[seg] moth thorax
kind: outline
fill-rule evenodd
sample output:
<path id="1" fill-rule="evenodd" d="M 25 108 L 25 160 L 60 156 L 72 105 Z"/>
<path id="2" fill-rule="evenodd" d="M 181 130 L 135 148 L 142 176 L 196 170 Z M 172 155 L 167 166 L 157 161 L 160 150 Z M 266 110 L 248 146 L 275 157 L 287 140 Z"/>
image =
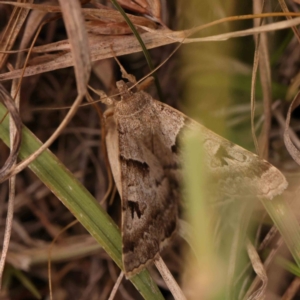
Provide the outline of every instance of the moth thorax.
<path id="1" fill-rule="evenodd" d="M 130 116 L 137 113 L 142 112 L 145 108 L 151 104 L 151 96 L 141 91 L 130 95 L 127 97 L 123 96 L 120 102 L 117 103 L 115 110 L 116 113 L 123 116 Z"/>

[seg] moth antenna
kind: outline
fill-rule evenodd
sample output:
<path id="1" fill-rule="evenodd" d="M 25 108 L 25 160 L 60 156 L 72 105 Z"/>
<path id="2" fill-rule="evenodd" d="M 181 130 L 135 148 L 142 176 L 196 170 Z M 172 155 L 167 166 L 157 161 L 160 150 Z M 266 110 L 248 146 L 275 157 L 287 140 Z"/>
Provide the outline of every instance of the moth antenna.
<path id="1" fill-rule="evenodd" d="M 122 78 L 126 79 L 130 82 L 134 84 L 137 82 L 136 77 L 134 75 L 127 73 L 127 72 L 121 64 L 115 56 L 115 58 L 120 67 L 121 75 L 122 73 Z"/>
<path id="2" fill-rule="evenodd" d="M 138 91 L 145 90 L 153 83 L 154 79 L 154 77 L 152 76 L 148 77 L 140 83 L 138 83 L 135 76 L 131 74 L 127 73 L 127 72 L 118 59 L 114 54 L 114 58 L 118 65 L 119 65 L 122 76 L 122 78 L 126 79 L 131 83 L 133 84 L 133 88 L 135 85 Z M 128 88 L 124 89 L 122 87 L 122 91 L 118 86 L 118 83 L 117 86 L 120 92 L 126 93 L 126 90 L 128 90 Z"/>
<path id="3" fill-rule="evenodd" d="M 111 49 L 113 53 L 113 56 L 118 65 L 119 65 L 122 76 L 122 78 L 126 79 L 130 82 L 134 84 L 137 82 L 137 81 L 134 75 L 127 73 L 127 72 L 118 59 L 115 55 L 114 51 L 113 50 L 111 45 Z"/>
<path id="4" fill-rule="evenodd" d="M 131 83 L 133 84 L 133 88 L 135 86 L 138 91 L 145 90 L 153 83 L 154 79 L 152 76 L 148 77 L 140 83 L 138 83 L 135 76 L 131 74 L 127 73 L 127 72 L 120 62 L 118 58 L 116 56 L 111 45 L 111 49 L 113 53 L 113 56 L 118 65 L 119 65 L 122 76 L 122 78 L 126 79 Z M 125 92 L 129 89 L 128 88 L 127 86 L 126 89 L 121 86 L 119 87 L 117 82 L 117 86 L 120 92 L 127 93 Z"/>

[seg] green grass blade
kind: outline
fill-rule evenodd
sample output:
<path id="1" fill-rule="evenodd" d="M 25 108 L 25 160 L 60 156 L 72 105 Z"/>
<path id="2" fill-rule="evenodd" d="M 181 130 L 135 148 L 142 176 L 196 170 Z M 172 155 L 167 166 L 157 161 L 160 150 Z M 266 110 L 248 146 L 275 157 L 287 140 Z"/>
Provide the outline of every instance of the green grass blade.
<path id="1" fill-rule="evenodd" d="M 298 277 L 300 277 L 300 271 L 299 266 L 298 266 L 289 260 L 283 257 L 280 256 L 276 258 L 276 263 L 277 263 L 283 268 L 292 274 L 293 274 Z"/>
<path id="2" fill-rule="evenodd" d="M 122 269 L 121 250 L 121 237 L 119 229 L 115 223 L 94 198 L 74 176 L 58 159 L 53 153 L 48 150 L 42 153 L 29 167 L 39 178 L 62 202 L 98 242 L 116 263 Z M 144 271 L 130 279 L 132 282 L 145 299 L 164 299 L 157 286 L 149 275 L 147 270 Z M 23 160 L 39 148 L 42 144 L 29 129 L 24 126 L 22 134 L 22 144 L 19 156 Z M 4 120 L 0 125 L 0 138 L 9 146 L 9 127 L 8 116 Z M 0 120 L 4 117 L 7 111 L 4 106 L 0 103 Z"/>
<path id="3" fill-rule="evenodd" d="M 148 50 L 145 45 L 141 37 L 135 27 L 131 21 L 128 17 L 123 9 L 116 0 L 111 0 L 111 1 L 116 8 L 121 14 L 128 25 L 137 39 L 141 47 L 149 67 L 152 72 L 154 69 L 154 67 L 152 63 L 151 57 Z M 159 98 L 163 103 L 163 95 L 158 78 L 157 77 L 156 73 L 151 74 L 153 75 Z"/>
<path id="4" fill-rule="evenodd" d="M 19 280 L 22 284 L 32 295 L 35 299 L 42 299 L 42 297 L 37 288 L 33 283 L 27 276 L 26 274 L 21 271 L 11 267 L 10 271 L 13 276 Z"/>
<path id="5" fill-rule="evenodd" d="M 277 197 L 272 200 L 264 200 L 262 201 L 269 215 L 280 232 L 294 259 L 299 268 L 300 266 L 300 227 L 295 215 L 288 203 L 281 197 Z"/>

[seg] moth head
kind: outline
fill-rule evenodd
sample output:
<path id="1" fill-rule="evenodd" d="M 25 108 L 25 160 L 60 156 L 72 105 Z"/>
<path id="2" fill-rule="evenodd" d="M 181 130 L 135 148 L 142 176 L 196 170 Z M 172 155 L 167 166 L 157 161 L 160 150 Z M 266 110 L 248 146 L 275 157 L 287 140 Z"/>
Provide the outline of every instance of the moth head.
<path id="1" fill-rule="evenodd" d="M 122 80 L 118 81 L 117 81 L 116 85 L 118 89 L 121 94 L 121 98 L 122 100 L 130 97 L 134 94 L 133 93 L 132 90 L 131 92 L 128 85 Z"/>

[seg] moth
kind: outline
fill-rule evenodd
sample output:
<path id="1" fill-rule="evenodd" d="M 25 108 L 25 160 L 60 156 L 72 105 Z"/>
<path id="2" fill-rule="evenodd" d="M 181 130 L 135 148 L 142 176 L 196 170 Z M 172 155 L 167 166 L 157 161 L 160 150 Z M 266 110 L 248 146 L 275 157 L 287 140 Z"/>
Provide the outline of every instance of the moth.
<path id="1" fill-rule="evenodd" d="M 180 198 L 181 164 L 179 144 L 180 137 L 186 129 L 196 131 L 203 144 L 207 171 L 219 192 L 233 196 L 242 194 L 271 199 L 282 192 L 287 186 L 287 182 L 283 174 L 271 164 L 252 153 L 218 135 L 169 106 L 153 99 L 149 94 L 143 91 L 131 92 L 124 81 L 119 81 L 116 85 L 122 96 L 120 101 L 115 101 L 112 109 L 107 113 L 105 118 L 107 151 L 114 179 L 121 198 L 122 212 L 122 256 L 126 278 L 130 277 L 138 273 L 158 256 L 161 250 L 172 237 L 176 231 L 178 210 L 178 205 Z"/>

